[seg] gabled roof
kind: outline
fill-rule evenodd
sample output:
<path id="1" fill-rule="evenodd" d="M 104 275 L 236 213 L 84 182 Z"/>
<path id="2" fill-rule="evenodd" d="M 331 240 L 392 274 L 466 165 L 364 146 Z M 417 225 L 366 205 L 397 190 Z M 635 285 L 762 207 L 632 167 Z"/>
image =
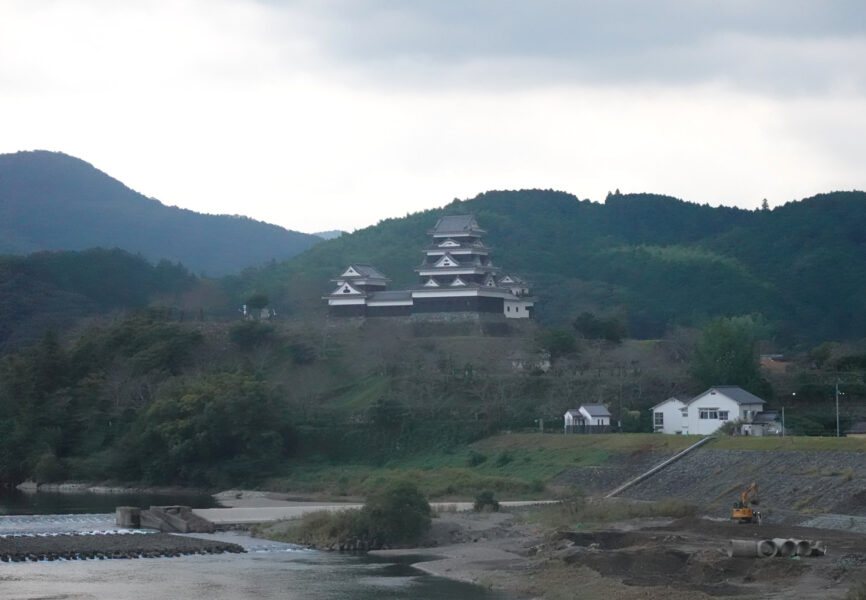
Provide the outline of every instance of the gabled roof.
<path id="1" fill-rule="evenodd" d="M 480 228 L 472 215 L 453 215 L 441 217 L 429 234 L 435 236 L 481 234 L 486 232 Z"/>
<path id="2" fill-rule="evenodd" d="M 737 386 L 715 386 L 691 399 L 689 403 L 705 395 L 714 391 L 719 394 L 723 395 L 735 401 L 738 405 L 749 404 L 765 404 L 764 400 Z"/>
<path id="3" fill-rule="evenodd" d="M 658 407 L 662 405 L 672 401 L 679 402 L 684 405 L 688 403 L 691 400 L 688 398 L 680 397 L 676 396 L 672 396 L 657 404 L 653 406 L 650 410 L 653 410 Z"/>
<path id="4" fill-rule="evenodd" d="M 584 409 L 590 416 L 597 417 L 610 417 L 611 413 L 602 405 L 593 404 L 595 405 L 582 405 L 580 408 Z"/>
<path id="5" fill-rule="evenodd" d="M 508 274 L 500 278 L 499 281 L 500 283 L 511 284 L 521 284 L 526 283 L 519 277 L 514 275 Z"/>
<path id="6" fill-rule="evenodd" d="M 436 267 L 449 266 L 445 263 L 452 263 L 450 266 L 461 266 L 461 261 L 460 261 L 449 253 L 450 252 L 446 252 L 432 265 Z"/>
<path id="7" fill-rule="evenodd" d="M 345 270 L 341 277 L 356 277 L 375 278 L 388 279 L 385 275 L 380 272 L 374 267 L 370 265 L 353 263 Z"/>

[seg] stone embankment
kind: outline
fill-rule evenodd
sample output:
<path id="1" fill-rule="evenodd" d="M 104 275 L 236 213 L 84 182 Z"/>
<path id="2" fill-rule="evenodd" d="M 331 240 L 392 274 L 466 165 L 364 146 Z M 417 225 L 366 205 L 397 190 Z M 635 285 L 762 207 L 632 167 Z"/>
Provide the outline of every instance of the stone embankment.
<path id="1" fill-rule="evenodd" d="M 632 499 L 656 500 L 674 497 L 695 504 L 702 513 L 718 517 L 729 517 L 731 505 L 751 482 L 757 482 L 760 501 L 758 508 L 770 522 L 796 524 L 825 513 L 852 515 L 866 515 L 866 461 L 863 453 L 832 451 L 794 451 L 721 450 L 710 447 L 695 451 L 651 477 L 628 489 L 621 495 Z"/>
<path id="2" fill-rule="evenodd" d="M 243 547 L 235 543 L 158 533 L 96 534 L 95 535 L 79 534 L 38 535 L 32 534 L 13 534 L 0 537 L 0 562 L 14 562 L 48 560 L 73 560 L 96 559 L 169 557 L 195 554 L 244 553 Z"/>

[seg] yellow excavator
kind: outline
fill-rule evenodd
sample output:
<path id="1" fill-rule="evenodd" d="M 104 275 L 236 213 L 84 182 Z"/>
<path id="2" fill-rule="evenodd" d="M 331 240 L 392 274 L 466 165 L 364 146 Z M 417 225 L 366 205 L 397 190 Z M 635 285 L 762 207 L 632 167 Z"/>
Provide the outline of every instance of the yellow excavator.
<path id="1" fill-rule="evenodd" d="M 741 499 L 733 504 L 733 507 L 731 519 L 736 522 L 741 523 L 761 523 L 761 512 L 753 510 L 752 506 L 759 503 L 757 487 L 756 483 L 752 483 L 741 495 Z"/>

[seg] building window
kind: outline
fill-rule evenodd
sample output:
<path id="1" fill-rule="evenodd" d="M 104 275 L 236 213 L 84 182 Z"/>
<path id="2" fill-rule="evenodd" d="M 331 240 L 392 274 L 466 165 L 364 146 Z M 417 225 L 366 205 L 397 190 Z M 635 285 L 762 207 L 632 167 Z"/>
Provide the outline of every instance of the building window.
<path id="1" fill-rule="evenodd" d="M 506 307 L 507 312 L 510 312 L 511 307 L 509 306 Z"/>
<path id="2" fill-rule="evenodd" d="M 728 421 L 729 419 L 729 411 L 718 411 L 718 416 L 719 420 L 724 421 Z"/>
<path id="3" fill-rule="evenodd" d="M 699 408 L 699 418 L 703 420 L 719 420 L 719 412 L 717 408 Z"/>
<path id="4" fill-rule="evenodd" d="M 657 426 L 663 426 L 664 424 L 664 413 L 662 412 L 654 412 L 654 425 Z"/>

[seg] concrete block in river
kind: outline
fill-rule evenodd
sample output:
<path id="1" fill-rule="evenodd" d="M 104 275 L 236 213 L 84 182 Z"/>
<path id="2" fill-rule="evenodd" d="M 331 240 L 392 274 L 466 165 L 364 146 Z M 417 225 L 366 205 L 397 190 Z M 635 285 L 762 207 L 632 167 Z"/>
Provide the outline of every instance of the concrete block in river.
<path id="1" fill-rule="evenodd" d="M 140 527 L 156 529 L 165 532 L 192 533 L 213 533 L 214 525 L 209 521 L 193 513 L 189 506 L 151 506 L 150 509 L 141 511 Z"/>
<path id="2" fill-rule="evenodd" d="M 115 516 L 116 518 L 116 526 L 124 528 L 139 528 L 141 525 L 141 511 L 138 507 L 120 506 L 116 508 Z"/>

